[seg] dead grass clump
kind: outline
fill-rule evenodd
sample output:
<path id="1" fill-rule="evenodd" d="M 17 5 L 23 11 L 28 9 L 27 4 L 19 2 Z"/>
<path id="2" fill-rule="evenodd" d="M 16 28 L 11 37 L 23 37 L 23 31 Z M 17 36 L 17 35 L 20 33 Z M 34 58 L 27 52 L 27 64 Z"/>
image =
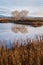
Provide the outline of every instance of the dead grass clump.
<path id="1" fill-rule="evenodd" d="M 32 42 L 33 43 L 29 42 L 29 44 L 27 41 L 27 45 L 23 45 L 23 47 L 21 43 L 21 46 L 18 46 L 18 44 L 16 42 L 17 46 L 16 44 L 14 48 L 13 46 L 10 50 L 10 48 L 8 49 L 7 45 L 6 48 L 2 47 L 4 46 L 0 47 L 0 65 L 43 65 L 43 42 L 40 42 L 40 45 L 38 42 L 38 45 L 35 41 L 34 43 Z"/>

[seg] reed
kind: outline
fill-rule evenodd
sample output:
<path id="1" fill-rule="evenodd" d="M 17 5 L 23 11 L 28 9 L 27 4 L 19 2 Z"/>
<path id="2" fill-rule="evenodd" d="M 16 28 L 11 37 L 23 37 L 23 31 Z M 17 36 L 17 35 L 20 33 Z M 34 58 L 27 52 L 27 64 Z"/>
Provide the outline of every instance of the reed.
<path id="1" fill-rule="evenodd" d="M 8 49 L 7 44 L 5 48 L 3 47 L 4 46 L 0 47 L 0 65 L 43 65 L 43 40 L 42 40 L 39 42 L 34 42 L 36 41 L 30 42 L 29 43 L 27 39 L 27 44 L 25 45 L 26 44 L 22 45 L 22 42 L 20 46 L 17 44 L 19 44 L 18 41 L 14 47 L 13 44 L 11 48 L 9 48 Z"/>

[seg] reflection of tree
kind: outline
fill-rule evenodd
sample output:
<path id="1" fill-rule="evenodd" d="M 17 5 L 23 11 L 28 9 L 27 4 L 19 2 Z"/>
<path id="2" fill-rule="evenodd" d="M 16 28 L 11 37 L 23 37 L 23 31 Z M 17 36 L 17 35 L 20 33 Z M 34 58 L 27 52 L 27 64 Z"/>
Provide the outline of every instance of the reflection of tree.
<path id="1" fill-rule="evenodd" d="M 12 31 L 16 33 L 20 32 L 23 33 L 28 33 L 28 32 L 25 26 L 22 26 L 18 27 L 20 26 L 16 26 L 12 28 Z"/>
<path id="2" fill-rule="evenodd" d="M 23 10 L 19 12 L 18 10 L 12 12 L 13 17 L 15 17 L 15 19 L 20 19 L 22 17 L 26 17 L 28 15 L 28 11 L 27 10 Z"/>

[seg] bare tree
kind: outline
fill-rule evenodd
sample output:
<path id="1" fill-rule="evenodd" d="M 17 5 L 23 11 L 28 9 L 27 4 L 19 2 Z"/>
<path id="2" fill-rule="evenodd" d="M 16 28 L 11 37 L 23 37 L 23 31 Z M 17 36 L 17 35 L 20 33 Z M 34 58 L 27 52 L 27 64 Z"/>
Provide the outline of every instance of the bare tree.
<path id="1" fill-rule="evenodd" d="M 20 12 L 17 10 L 12 12 L 13 17 L 15 17 L 15 19 L 20 19 L 22 17 L 26 17 L 28 15 L 28 11 L 26 10 L 21 10 Z"/>
<path id="2" fill-rule="evenodd" d="M 28 15 L 28 11 L 27 10 L 24 10 L 20 11 L 19 15 L 20 17 L 24 17 Z"/>
<path id="3" fill-rule="evenodd" d="M 13 17 L 16 17 L 19 13 L 19 11 L 17 10 L 13 11 L 12 12 Z"/>

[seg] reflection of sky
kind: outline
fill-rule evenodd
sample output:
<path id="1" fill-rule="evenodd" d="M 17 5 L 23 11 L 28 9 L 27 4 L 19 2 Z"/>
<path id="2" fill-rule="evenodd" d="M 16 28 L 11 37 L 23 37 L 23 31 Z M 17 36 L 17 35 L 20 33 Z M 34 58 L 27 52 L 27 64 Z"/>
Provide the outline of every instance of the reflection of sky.
<path id="1" fill-rule="evenodd" d="M 43 6 L 43 0 L 0 0 L 0 15 L 3 14 L 1 15 L 11 16 L 11 11 L 16 9 L 20 10 L 21 9 L 28 9 L 30 11 L 30 15 L 34 15 L 38 16 L 39 14 L 39 16 L 43 16 L 43 8 L 42 10 Z M 37 13 L 38 15 L 36 15 Z M 36 14 L 35 15 L 35 13 L 36 13 Z"/>
<path id="2" fill-rule="evenodd" d="M 0 30 L 10 30 L 12 26 L 12 24 L 8 23 L 0 23 Z"/>
<path id="3" fill-rule="evenodd" d="M 28 31 L 27 33 L 23 33 L 19 32 L 18 33 L 12 32 L 11 28 L 12 30 L 12 26 L 16 26 L 15 25 L 10 23 L 6 24 L 6 23 L 1 24 L 0 22 L 0 39 L 5 39 L 3 38 L 7 39 L 5 38 L 9 39 L 7 38 L 11 39 L 16 38 L 17 40 L 18 37 L 22 37 L 21 36 L 25 38 L 26 35 L 29 37 L 33 36 L 32 37 L 37 34 L 37 35 L 42 34 L 43 34 L 43 26 L 34 28 L 34 27 L 29 26 L 27 27 L 26 25 L 26 27 Z M 2 33 L 1 31 L 2 29 Z M 18 26 L 19 26 L 19 25 L 18 24 Z M 9 31 L 6 31 L 7 30 Z M 21 38 L 19 38 L 19 39 L 20 39 Z"/>
<path id="4" fill-rule="evenodd" d="M 12 24 L 10 23 L 10 24 L 8 23 L 8 24 L 6 24 L 4 23 L 4 24 L 2 23 L 2 24 L 0 23 L 0 39 L 1 41 L 4 41 L 3 46 L 4 44 L 7 44 L 9 48 L 11 44 L 11 42 L 17 42 L 18 39 L 19 45 L 21 43 L 23 44 L 24 43 L 24 39 L 26 43 L 27 38 L 32 40 L 36 40 L 37 37 L 38 36 L 38 39 L 40 40 L 40 37 L 43 34 L 43 26 L 40 27 L 35 27 L 35 28 L 30 26 L 26 26 L 27 29 L 28 31 L 28 33 L 21 33 L 22 32 L 14 33 L 14 32 L 13 33 L 11 29 L 14 24 Z M 5 30 L 9 30 L 9 31 L 5 31 Z M 6 40 L 5 42 L 4 40 Z M 2 30 L 2 33 L 1 30 Z M 20 26 L 18 25 L 18 26 Z M 2 26 L 4 26 L 2 27 Z M 5 31 L 5 32 L 4 32 Z M 36 35 L 37 35 L 37 36 Z"/>

